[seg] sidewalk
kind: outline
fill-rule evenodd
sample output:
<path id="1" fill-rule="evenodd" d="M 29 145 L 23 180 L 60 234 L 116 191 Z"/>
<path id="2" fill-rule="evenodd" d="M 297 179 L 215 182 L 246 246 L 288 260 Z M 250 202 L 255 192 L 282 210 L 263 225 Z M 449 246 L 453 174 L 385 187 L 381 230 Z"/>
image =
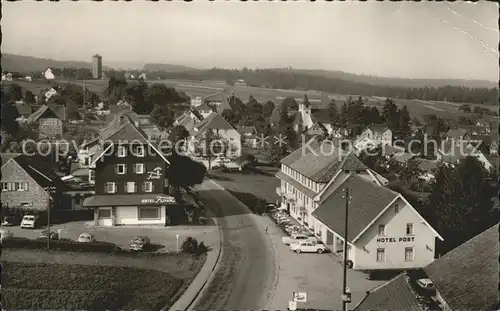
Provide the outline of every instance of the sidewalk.
<path id="1" fill-rule="evenodd" d="M 213 273 L 217 268 L 219 260 L 222 256 L 223 251 L 222 246 L 222 236 L 220 230 L 216 230 L 219 237 L 219 243 L 213 246 L 213 250 L 207 253 L 207 257 L 205 263 L 200 271 L 182 295 L 168 310 L 170 311 L 187 310 L 191 307 L 192 308 L 196 299 L 198 298 L 204 287 L 208 282 Z M 217 219 L 214 217 L 213 219 L 218 227 Z M 162 311 L 166 311 L 165 307 Z"/>

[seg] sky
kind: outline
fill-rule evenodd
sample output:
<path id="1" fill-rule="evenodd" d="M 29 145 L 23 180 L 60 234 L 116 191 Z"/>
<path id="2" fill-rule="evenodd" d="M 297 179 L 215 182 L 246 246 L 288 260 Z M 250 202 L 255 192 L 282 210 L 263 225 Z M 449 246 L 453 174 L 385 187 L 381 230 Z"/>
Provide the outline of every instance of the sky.
<path id="1" fill-rule="evenodd" d="M 353 73 L 388 77 L 477 79 L 498 81 L 498 7 L 495 3 L 441 2 L 308 2 L 304 1 L 286 2 L 241 2 L 237 1 L 155 2 L 138 1 L 124 2 L 92 2 L 88 1 L 66 2 L 2 1 L 2 52 L 59 60 L 91 61 L 91 56 L 98 52 L 103 58 L 103 65 L 162 63 L 208 68 L 267 68 L 290 67 L 304 69 L 338 70 Z"/>

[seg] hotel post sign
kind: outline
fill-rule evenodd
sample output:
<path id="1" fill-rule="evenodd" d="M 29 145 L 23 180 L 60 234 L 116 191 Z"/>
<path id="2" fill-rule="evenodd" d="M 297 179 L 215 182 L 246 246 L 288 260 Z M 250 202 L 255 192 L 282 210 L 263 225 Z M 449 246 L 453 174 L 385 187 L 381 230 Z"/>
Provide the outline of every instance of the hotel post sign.
<path id="1" fill-rule="evenodd" d="M 414 242 L 415 238 L 416 237 L 396 237 L 398 238 L 392 237 L 380 237 L 382 238 L 377 238 L 377 243 L 387 243 L 406 242 Z"/>

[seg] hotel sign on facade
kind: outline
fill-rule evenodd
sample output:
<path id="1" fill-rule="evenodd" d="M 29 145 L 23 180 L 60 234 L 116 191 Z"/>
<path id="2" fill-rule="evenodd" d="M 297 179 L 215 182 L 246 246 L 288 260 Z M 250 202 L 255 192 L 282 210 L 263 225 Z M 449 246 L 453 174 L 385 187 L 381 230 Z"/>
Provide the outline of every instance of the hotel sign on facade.
<path id="1" fill-rule="evenodd" d="M 396 238 L 392 237 L 384 237 L 382 238 L 377 238 L 377 243 L 386 243 L 405 242 L 414 242 L 415 238 L 416 237 L 400 237 Z"/>
<path id="2" fill-rule="evenodd" d="M 171 204 L 175 203 L 175 198 L 171 196 L 158 196 L 151 198 L 147 198 L 141 199 L 141 203 L 146 204 Z"/>

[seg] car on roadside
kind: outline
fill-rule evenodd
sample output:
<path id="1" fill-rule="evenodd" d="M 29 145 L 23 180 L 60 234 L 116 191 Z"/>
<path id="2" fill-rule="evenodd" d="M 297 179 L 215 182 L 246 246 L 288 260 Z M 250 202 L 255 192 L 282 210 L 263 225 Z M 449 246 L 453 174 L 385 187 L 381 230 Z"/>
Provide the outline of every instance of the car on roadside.
<path id="1" fill-rule="evenodd" d="M 14 226 L 14 217 L 10 216 L 5 216 L 3 219 L 2 224 L 0 225 L 5 226 Z"/>
<path id="2" fill-rule="evenodd" d="M 435 287 L 431 279 L 427 278 L 421 278 L 416 281 L 417 285 L 422 289 L 426 291 L 426 292 L 433 293 L 436 291 Z"/>
<path id="3" fill-rule="evenodd" d="M 47 230 L 43 230 L 39 236 L 38 235 L 38 239 L 48 239 L 49 237 L 49 231 Z M 50 240 L 57 240 L 59 239 L 59 235 L 58 232 L 54 231 L 51 231 L 50 234 Z"/>
<path id="4" fill-rule="evenodd" d="M 39 219 L 38 216 L 32 215 L 24 215 L 21 222 L 20 227 L 21 228 L 26 228 L 35 229 L 37 228 Z"/>
<path id="5" fill-rule="evenodd" d="M 96 240 L 94 236 L 92 234 L 88 233 L 84 233 L 80 234 L 77 240 L 78 243 L 89 243 L 96 242 Z"/>
<path id="6" fill-rule="evenodd" d="M 282 242 L 286 245 L 290 245 L 296 243 L 298 243 L 302 241 L 306 241 L 310 239 L 307 236 L 299 234 L 292 234 L 291 236 L 287 236 L 282 238 Z"/>
<path id="7" fill-rule="evenodd" d="M 10 230 L 0 230 L 0 240 L 2 241 L 6 240 L 13 239 L 14 235 L 13 234 Z"/>
<path id="8" fill-rule="evenodd" d="M 144 251 L 148 249 L 151 245 L 150 240 L 148 237 L 142 236 L 137 236 L 132 240 L 130 245 L 129 248 L 132 251 Z"/>
<path id="9" fill-rule="evenodd" d="M 316 253 L 321 254 L 325 252 L 326 251 L 326 247 L 322 244 L 316 243 L 312 241 L 307 240 L 298 243 L 290 244 L 290 250 L 299 254 L 302 253 Z"/>

